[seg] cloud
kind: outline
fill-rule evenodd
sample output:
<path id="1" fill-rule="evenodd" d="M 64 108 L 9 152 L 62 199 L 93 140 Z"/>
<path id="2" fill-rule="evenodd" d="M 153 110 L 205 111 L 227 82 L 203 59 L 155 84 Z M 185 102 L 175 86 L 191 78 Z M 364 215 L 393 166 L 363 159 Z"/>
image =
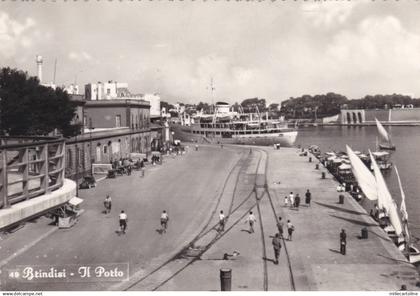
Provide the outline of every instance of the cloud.
<path id="1" fill-rule="evenodd" d="M 367 18 L 360 23 L 355 31 L 344 31 L 336 35 L 333 41 L 327 48 L 327 55 L 338 65 L 345 63 L 351 63 L 358 72 L 368 72 L 381 73 L 390 71 L 393 73 L 398 72 L 407 73 L 420 70 L 420 36 L 405 29 L 397 18 L 390 16 L 384 17 L 371 17 Z"/>
<path id="2" fill-rule="evenodd" d="M 354 0 L 356 1 L 346 1 L 348 2 L 338 1 L 335 2 L 331 1 L 325 1 L 305 3 L 302 4 L 301 9 L 304 13 L 305 17 L 311 20 L 316 26 L 321 27 L 329 27 L 338 24 L 343 24 L 350 16 L 352 12 L 356 6 L 364 2 Z"/>
<path id="3" fill-rule="evenodd" d="M 68 58 L 71 60 L 78 62 L 82 62 L 91 61 L 92 59 L 91 55 L 88 53 L 84 51 L 80 52 L 71 52 L 68 54 Z"/>
<path id="4" fill-rule="evenodd" d="M 10 17 L 6 12 L 0 12 L 0 57 L 8 58 L 15 57 L 18 49 L 21 45 L 26 48 L 31 47 L 33 42 L 31 37 L 28 33 L 30 29 L 34 27 L 36 23 L 32 18 L 28 18 L 23 22 L 19 22 L 12 19 Z"/>

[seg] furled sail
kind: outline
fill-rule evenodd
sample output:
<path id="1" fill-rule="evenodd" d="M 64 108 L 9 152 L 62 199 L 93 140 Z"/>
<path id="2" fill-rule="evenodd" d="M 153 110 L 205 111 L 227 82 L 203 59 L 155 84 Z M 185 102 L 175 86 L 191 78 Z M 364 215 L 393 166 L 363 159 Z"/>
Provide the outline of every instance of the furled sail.
<path id="1" fill-rule="evenodd" d="M 390 142 L 390 138 L 388 134 L 388 133 L 380 122 L 375 118 L 376 123 L 378 131 L 380 135 L 383 140 L 389 143 Z"/>
<path id="2" fill-rule="evenodd" d="M 395 230 L 395 232 L 398 236 L 402 234 L 402 224 L 398 212 L 397 206 L 391 195 L 381 172 L 371 152 L 369 151 L 371 159 L 376 181 L 378 198 L 378 206 L 384 209 L 388 215 L 391 223 Z"/>
<path id="3" fill-rule="evenodd" d="M 358 184 L 362 191 L 369 200 L 377 200 L 378 198 L 376 185 L 376 181 L 374 176 L 360 159 L 348 145 L 346 145 L 347 153 L 349 157 L 353 173 L 357 180 Z"/>
<path id="4" fill-rule="evenodd" d="M 406 235 L 407 241 L 410 241 L 410 234 L 408 228 L 408 215 L 406 207 L 405 198 L 405 194 L 403 190 L 401 180 L 398 171 L 397 167 L 395 165 L 395 169 L 398 181 L 401 193 L 401 201 L 400 210 L 402 221 L 404 225 L 404 230 Z"/>

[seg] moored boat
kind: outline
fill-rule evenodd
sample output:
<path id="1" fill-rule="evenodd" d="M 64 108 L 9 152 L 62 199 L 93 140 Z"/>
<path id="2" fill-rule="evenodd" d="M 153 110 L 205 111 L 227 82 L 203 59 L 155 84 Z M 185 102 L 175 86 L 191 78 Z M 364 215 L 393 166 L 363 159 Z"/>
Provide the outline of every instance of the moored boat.
<path id="1" fill-rule="evenodd" d="M 278 120 L 268 119 L 267 115 L 264 116 L 259 113 L 241 113 L 230 111 L 230 107 L 228 103 L 218 102 L 216 106 L 215 114 L 210 114 L 191 116 L 183 114 L 178 122 L 171 122 L 170 127 L 174 134 L 174 138 L 182 141 L 203 142 L 207 143 L 228 144 L 268 145 L 278 144 L 289 147 L 293 145 L 296 139 L 298 133 L 297 129 L 288 127 L 286 123 Z"/>

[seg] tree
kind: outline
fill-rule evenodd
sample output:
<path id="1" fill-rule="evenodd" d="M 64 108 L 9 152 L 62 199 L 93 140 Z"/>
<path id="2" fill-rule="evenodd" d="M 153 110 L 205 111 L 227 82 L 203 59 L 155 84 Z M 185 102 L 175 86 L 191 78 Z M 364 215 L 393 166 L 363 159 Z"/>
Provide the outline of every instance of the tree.
<path id="1" fill-rule="evenodd" d="M 12 136 L 33 135 L 47 135 L 56 129 L 65 137 L 73 136 L 80 133 L 80 125 L 71 123 L 75 115 L 76 109 L 76 103 L 71 101 L 69 95 L 63 90 L 59 88 L 54 89 L 40 85 L 37 77 L 28 77 L 27 73 L 15 69 L 7 68 L 2 68 L 0 74 L 0 131 L 2 134 L 6 133 Z"/>

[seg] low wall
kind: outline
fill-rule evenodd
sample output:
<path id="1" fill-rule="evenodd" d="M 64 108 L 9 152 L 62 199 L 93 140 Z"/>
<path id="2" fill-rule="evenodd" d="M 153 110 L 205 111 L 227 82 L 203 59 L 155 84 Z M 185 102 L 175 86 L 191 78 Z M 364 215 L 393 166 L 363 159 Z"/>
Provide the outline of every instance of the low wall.
<path id="1" fill-rule="evenodd" d="M 29 218 L 38 214 L 67 202 L 72 198 L 76 196 L 76 183 L 68 179 L 64 179 L 63 186 L 59 189 L 54 191 L 37 197 L 29 200 L 17 203 L 13 205 L 8 208 L 0 210 L 0 230 L 8 226 Z"/>

